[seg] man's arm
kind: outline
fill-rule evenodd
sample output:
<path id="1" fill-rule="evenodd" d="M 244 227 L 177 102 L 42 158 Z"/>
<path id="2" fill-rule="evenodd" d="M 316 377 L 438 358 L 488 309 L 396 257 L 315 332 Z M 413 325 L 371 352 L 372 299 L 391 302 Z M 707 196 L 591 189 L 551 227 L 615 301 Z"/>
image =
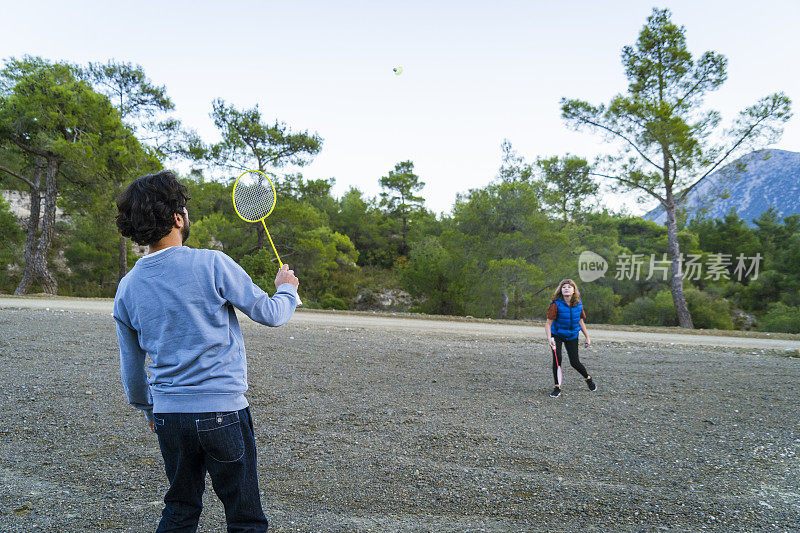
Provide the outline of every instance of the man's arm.
<path id="1" fill-rule="evenodd" d="M 298 301 L 297 290 L 297 280 L 286 268 L 279 271 L 276 280 L 277 291 L 272 298 L 259 287 L 253 283 L 249 275 L 235 261 L 221 252 L 216 254 L 215 275 L 218 290 L 220 295 L 256 322 L 273 327 L 282 325 L 289 321 L 295 310 Z"/>
<path id="2" fill-rule="evenodd" d="M 126 395 L 130 404 L 139 409 L 143 410 L 148 421 L 153 423 L 153 403 L 145 369 L 145 353 L 139 345 L 137 332 L 115 317 L 117 333 L 120 350 L 120 367 L 123 384 Z"/>

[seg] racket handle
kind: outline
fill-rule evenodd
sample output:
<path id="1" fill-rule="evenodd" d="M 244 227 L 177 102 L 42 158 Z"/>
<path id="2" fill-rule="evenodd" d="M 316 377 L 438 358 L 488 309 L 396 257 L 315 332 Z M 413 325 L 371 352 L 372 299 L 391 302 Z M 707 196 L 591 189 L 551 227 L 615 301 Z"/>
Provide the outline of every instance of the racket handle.
<path id="1" fill-rule="evenodd" d="M 279 268 L 283 268 L 283 264 L 282 262 L 269 232 L 266 226 L 264 219 L 261 220 L 261 221 L 265 231 L 279 264 Z"/>
<path id="2" fill-rule="evenodd" d="M 279 268 L 283 268 L 283 264 L 272 239 L 266 226 L 264 219 L 261 220 L 261 221 L 267 236 L 274 252 L 277 260 L 279 264 Z M 297 298 L 297 306 L 302 306 L 303 303 L 298 293 Z"/>

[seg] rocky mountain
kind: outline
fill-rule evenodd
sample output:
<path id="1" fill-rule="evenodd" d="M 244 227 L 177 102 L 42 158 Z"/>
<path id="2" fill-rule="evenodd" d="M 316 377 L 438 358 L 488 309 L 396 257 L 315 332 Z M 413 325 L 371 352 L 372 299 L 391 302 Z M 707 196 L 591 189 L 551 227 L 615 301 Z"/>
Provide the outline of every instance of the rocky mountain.
<path id="1" fill-rule="evenodd" d="M 701 216 L 707 218 L 723 218 L 732 208 L 736 209 L 739 216 L 752 224 L 752 220 L 771 207 L 775 207 L 779 219 L 794 213 L 800 213 L 800 153 L 796 152 L 772 149 L 752 152 L 712 174 L 690 192 L 684 205 L 690 218 Z M 661 225 L 666 224 L 666 214 L 660 205 L 643 216 Z M 743 163 L 744 169 L 740 170 L 737 163 Z"/>

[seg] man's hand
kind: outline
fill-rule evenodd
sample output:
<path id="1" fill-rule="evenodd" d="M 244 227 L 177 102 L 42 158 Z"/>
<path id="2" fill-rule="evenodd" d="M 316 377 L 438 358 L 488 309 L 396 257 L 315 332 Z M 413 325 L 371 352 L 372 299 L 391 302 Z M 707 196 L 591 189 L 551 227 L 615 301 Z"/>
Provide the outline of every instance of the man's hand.
<path id="1" fill-rule="evenodd" d="M 591 346 L 591 341 L 587 336 L 585 339 L 585 348 L 587 348 Z"/>
<path id="2" fill-rule="evenodd" d="M 284 264 L 278 272 L 275 279 L 275 285 L 277 289 L 281 284 L 285 283 L 289 283 L 293 285 L 297 288 L 299 285 L 299 280 L 294 274 L 293 270 L 289 270 L 288 264 Z"/>
<path id="3" fill-rule="evenodd" d="M 551 349 L 555 349 L 556 348 L 556 344 L 555 339 L 551 337 L 549 340 L 549 343 L 551 347 Z"/>
<path id="4" fill-rule="evenodd" d="M 147 420 L 147 422 L 152 432 L 155 433 L 155 429 L 154 422 Z"/>

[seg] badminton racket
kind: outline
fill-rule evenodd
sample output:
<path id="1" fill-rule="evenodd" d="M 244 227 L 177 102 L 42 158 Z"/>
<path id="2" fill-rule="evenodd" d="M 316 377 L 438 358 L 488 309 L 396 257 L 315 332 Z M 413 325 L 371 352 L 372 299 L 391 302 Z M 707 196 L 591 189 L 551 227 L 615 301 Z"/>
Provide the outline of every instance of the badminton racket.
<path id="1" fill-rule="evenodd" d="M 557 377 L 558 387 L 561 388 L 563 375 L 562 371 L 557 355 L 556 348 L 551 346 L 553 350 L 554 356 L 557 366 L 557 371 L 556 373 Z"/>
<path id="2" fill-rule="evenodd" d="M 242 220 L 251 223 L 261 222 L 277 259 L 281 269 L 283 264 L 268 230 L 265 221 L 274 209 L 276 202 L 276 191 L 273 183 L 267 175 L 257 170 L 248 170 L 239 176 L 234 183 L 232 194 L 232 199 L 235 211 Z M 298 306 L 303 304 L 298 295 Z"/>

